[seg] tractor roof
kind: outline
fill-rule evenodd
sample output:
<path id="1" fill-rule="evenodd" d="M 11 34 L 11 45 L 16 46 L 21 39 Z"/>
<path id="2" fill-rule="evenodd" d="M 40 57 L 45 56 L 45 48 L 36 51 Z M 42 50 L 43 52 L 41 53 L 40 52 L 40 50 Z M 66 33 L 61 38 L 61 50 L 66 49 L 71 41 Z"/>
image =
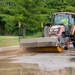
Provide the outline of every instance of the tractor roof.
<path id="1" fill-rule="evenodd" d="M 71 14 L 75 15 L 75 13 L 73 12 L 58 12 L 54 14 Z"/>

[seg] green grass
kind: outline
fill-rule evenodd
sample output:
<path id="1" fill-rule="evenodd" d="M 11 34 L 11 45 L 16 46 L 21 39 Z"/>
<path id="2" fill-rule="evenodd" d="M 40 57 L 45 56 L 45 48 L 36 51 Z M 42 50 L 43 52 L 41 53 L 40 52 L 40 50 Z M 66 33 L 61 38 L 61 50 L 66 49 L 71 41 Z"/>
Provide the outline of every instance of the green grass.
<path id="1" fill-rule="evenodd" d="M 26 36 L 26 38 L 32 38 L 43 37 L 43 33 L 42 32 L 39 32 L 35 33 L 36 34 Z"/>
<path id="2" fill-rule="evenodd" d="M 5 46 L 10 46 L 19 45 L 19 36 L 0 36 L 0 47 Z M 39 33 L 34 33 L 36 34 L 26 36 L 25 38 L 33 38 L 42 37 L 43 33 L 42 35 L 42 32 L 37 32 Z M 22 38 L 20 40 L 23 38 L 20 36 Z"/>
<path id="3" fill-rule="evenodd" d="M 10 46 L 19 45 L 19 37 L 17 36 L 0 36 L 0 47 L 5 46 Z"/>

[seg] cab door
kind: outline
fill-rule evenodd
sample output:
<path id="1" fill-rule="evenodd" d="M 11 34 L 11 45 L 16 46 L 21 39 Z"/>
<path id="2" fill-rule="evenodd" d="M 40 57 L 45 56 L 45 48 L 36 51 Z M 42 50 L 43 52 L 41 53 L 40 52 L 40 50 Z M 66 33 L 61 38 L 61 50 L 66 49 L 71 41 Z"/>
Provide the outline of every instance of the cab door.
<path id="1" fill-rule="evenodd" d="M 71 14 L 69 16 L 69 22 L 68 27 L 69 25 L 69 30 L 70 34 L 72 34 L 73 36 L 75 29 L 75 15 Z"/>

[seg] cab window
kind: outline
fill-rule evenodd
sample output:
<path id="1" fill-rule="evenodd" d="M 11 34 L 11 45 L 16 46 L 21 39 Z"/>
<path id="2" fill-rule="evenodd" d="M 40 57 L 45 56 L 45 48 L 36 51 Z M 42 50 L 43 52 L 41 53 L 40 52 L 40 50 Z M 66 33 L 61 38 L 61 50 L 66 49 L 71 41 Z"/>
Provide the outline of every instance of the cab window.
<path id="1" fill-rule="evenodd" d="M 69 15 L 69 23 L 73 25 L 75 24 L 75 15 Z"/>

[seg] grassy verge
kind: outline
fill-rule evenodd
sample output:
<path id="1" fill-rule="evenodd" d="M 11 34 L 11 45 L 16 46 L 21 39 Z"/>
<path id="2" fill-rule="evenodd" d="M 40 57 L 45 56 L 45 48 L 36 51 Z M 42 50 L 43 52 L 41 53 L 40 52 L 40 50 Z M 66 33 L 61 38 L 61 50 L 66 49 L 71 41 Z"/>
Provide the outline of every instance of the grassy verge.
<path id="1" fill-rule="evenodd" d="M 39 32 L 35 33 L 36 34 L 26 36 L 26 38 L 32 38 L 43 37 L 43 33 L 42 32 Z"/>
<path id="2" fill-rule="evenodd" d="M 10 46 L 19 45 L 19 36 L 0 36 L 0 47 L 5 46 Z M 32 35 L 29 35 L 24 38 L 33 38 L 42 37 L 43 34 L 40 32 L 37 33 Z M 23 38 L 20 36 L 22 38 L 20 40 Z"/>
<path id="3" fill-rule="evenodd" d="M 4 46 L 8 46 L 19 45 L 19 37 L 17 36 L 0 36 L 0 47 Z"/>

